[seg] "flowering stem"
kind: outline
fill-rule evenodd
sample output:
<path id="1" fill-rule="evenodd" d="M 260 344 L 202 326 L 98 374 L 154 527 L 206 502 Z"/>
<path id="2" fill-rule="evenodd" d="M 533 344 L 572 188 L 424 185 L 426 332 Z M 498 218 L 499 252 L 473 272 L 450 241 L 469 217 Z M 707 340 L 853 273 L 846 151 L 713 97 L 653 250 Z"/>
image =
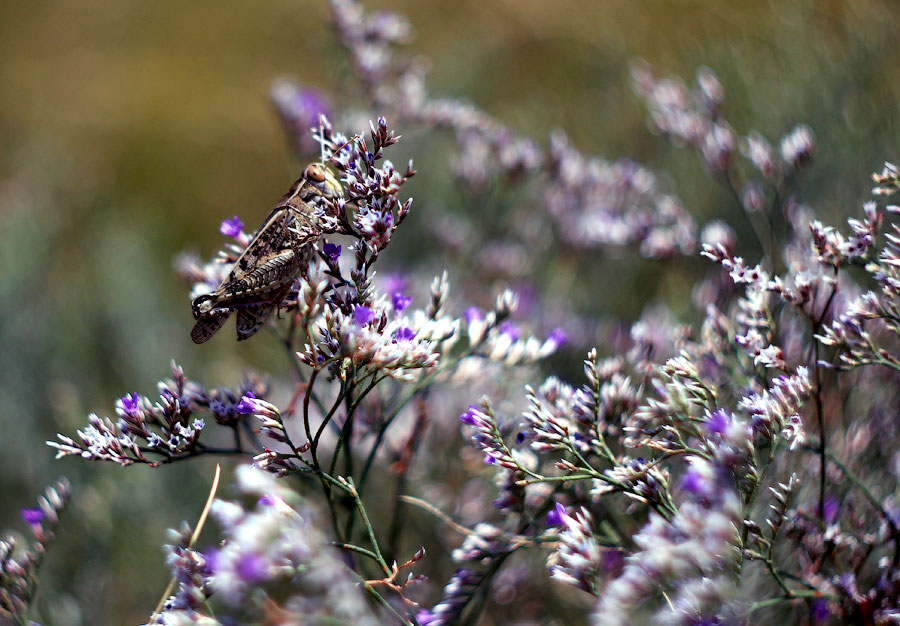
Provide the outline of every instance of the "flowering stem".
<path id="1" fill-rule="evenodd" d="M 752 212 L 746 208 L 741 198 L 736 182 L 733 177 L 730 168 L 721 177 L 717 177 L 732 195 L 743 212 L 748 221 L 765 256 L 769 261 L 773 270 L 778 267 L 778 257 L 776 256 L 777 246 L 774 245 L 775 240 L 774 231 L 771 227 L 771 221 L 769 221 L 769 236 L 763 233 Z"/>
<path id="2" fill-rule="evenodd" d="M 355 412 L 359 405 L 369 392 L 371 392 L 384 377 L 378 378 L 376 374 L 371 374 L 372 380 L 368 386 L 356 399 L 351 402 L 347 408 L 347 413 L 344 424 L 339 433 L 338 440 L 336 444 L 331 466 L 330 473 L 334 473 L 339 453 L 342 447 L 350 444 L 349 438 L 352 433 L 352 423 Z M 352 388 L 366 380 L 366 376 L 357 383 L 351 383 L 348 393 L 344 395 L 342 399 L 350 400 L 352 396 Z M 352 474 L 351 470 L 352 466 L 348 468 L 347 475 Z M 347 462 L 352 464 L 352 460 Z"/>
<path id="3" fill-rule="evenodd" d="M 750 607 L 749 612 L 751 613 L 759 609 L 777 605 L 784 602 L 790 602 L 802 599 L 817 599 L 827 597 L 818 591 L 793 591 L 788 594 L 753 603 Z"/>
<path id="4" fill-rule="evenodd" d="M 435 371 L 427 375 L 417 383 L 410 392 L 399 404 L 383 422 L 371 447 L 360 477 L 360 486 L 362 487 L 365 483 L 388 428 L 399 413 L 416 395 L 420 391 L 430 385 L 433 379 L 441 372 L 446 370 L 438 367 Z"/>
<path id="5" fill-rule="evenodd" d="M 538 475 L 532 478 L 517 481 L 517 484 L 521 486 L 526 486 L 539 483 L 565 482 L 598 478 L 593 474 L 571 474 L 573 475 L 557 476 L 544 476 Z"/>
<path id="6" fill-rule="evenodd" d="M 314 368 L 307 385 L 304 396 L 303 415 L 303 420 L 305 432 L 308 441 L 311 447 L 311 456 L 315 468 L 318 469 L 317 451 L 313 445 L 313 439 L 309 417 L 309 406 L 312 395 L 313 386 L 320 370 L 319 368 Z"/>
<path id="7" fill-rule="evenodd" d="M 893 558 L 893 567 L 896 567 L 900 561 L 900 530 L 890 514 L 864 483 L 863 483 L 842 463 L 831 453 L 827 452 L 827 458 L 836 466 L 837 466 L 853 485 L 859 489 L 870 502 L 874 508 L 878 511 L 890 528 L 895 547 Z"/>
<path id="8" fill-rule="evenodd" d="M 413 626 L 415 625 L 403 616 L 379 593 L 375 590 L 371 584 L 367 582 L 363 582 L 363 586 L 367 592 L 377 601 L 398 618 L 403 626 Z"/>
<path id="9" fill-rule="evenodd" d="M 390 568 L 385 561 L 382 555 L 372 526 L 370 522 L 364 505 L 355 486 L 351 477 L 346 477 L 346 481 L 349 487 L 348 492 L 354 499 L 362 521 L 365 526 L 376 560 L 382 569 L 386 576 L 390 576 L 391 572 Z"/>
<path id="10" fill-rule="evenodd" d="M 821 331 L 821 327 L 826 315 L 837 292 L 837 282 L 838 268 L 834 267 L 833 285 L 828 298 L 818 318 L 814 320 L 810 317 L 812 336 L 812 365 L 814 372 L 816 388 L 814 397 L 820 438 L 819 454 L 820 463 L 818 511 L 820 519 L 824 521 L 825 515 L 824 511 L 825 501 L 826 473 L 826 438 L 822 392 L 821 369 L 819 365 L 819 356 L 820 342 L 815 338 Z"/>
<path id="11" fill-rule="evenodd" d="M 419 441 L 427 423 L 427 396 L 428 390 L 425 390 L 418 400 L 417 405 L 416 418 L 413 428 L 406 445 L 404 453 L 398 463 L 399 465 L 393 500 L 393 510 L 387 540 L 387 544 L 392 554 L 397 551 L 397 546 L 405 517 L 401 513 L 401 503 L 400 498 L 406 487 L 408 472 Z"/>
<path id="12" fill-rule="evenodd" d="M 427 501 L 412 496 L 402 495 L 398 499 L 399 501 L 413 505 L 422 509 L 430 513 L 450 527 L 464 535 L 471 535 L 475 533 L 472 530 L 455 521 L 448 515 Z"/>
<path id="13" fill-rule="evenodd" d="M 358 553 L 369 557 L 377 562 L 378 560 L 377 555 L 373 552 L 360 546 L 344 542 L 332 541 L 329 545 L 342 549 Z"/>
<path id="14" fill-rule="evenodd" d="M 215 497 L 218 488 L 221 472 L 220 466 L 217 463 L 213 480 L 208 497 L 197 523 L 186 546 L 189 550 L 195 544 L 204 526 Z M 159 615 L 163 608 L 166 600 L 171 594 L 177 581 L 177 576 L 173 576 L 170 580 L 163 594 L 150 619 L 151 623 Z"/>

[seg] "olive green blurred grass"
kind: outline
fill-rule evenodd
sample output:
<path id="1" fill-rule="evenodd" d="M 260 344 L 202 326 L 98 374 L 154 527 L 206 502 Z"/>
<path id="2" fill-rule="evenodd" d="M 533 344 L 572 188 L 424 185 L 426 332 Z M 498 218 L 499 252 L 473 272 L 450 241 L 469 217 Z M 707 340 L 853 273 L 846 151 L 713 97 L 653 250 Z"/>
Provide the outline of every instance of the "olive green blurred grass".
<path id="1" fill-rule="evenodd" d="M 196 347 L 187 339 L 191 321 L 186 291 L 171 271 L 172 256 L 188 247 L 209 255 L 223 242 L 216 229 L 220 220 L 238 213 L 252 229 L 298 173 L 267 100 L 269 81 L 284 74 L 331 92 L 333 104 L 353 106 L 354 90 L 345 59 L 328 29 L 325 3 L 281 0 L 265 2 L 7 2 L 0 4 L 0 282 L 0 484 L 3 491 L 0 525 L 21 529 L 17 514 L 59 473 L 73 479 L 74 497 L 44 571 L 40 619 L 49 624 L 142 623 L 168 580 L 160 549 L 165 529 L 198 515 L 212 472 L 212 461 L 125 470 L 67 459 L 55 463 L 43 441 L 84 426 L 87 411 L 110 415 L 115 398 L 133 390 L 154 397 L 156 380 L 167 375 L 169 358 L 205 384 L 234 384 L 242 371 L 283 372 L 285 359 L 266 335 L 238 346 L 228 330 L 208 346 Z M 869 173 L 898 153 L 898 6 L 890 2 L 700 2 L 463 0 L 370 3 L 407 13 L 416 29 L 411 51 L 429 56 L 435 63 L 429 86 L 440 96 L 463 96 L 543 142 L 552 128 L 563 127 L 583 150 L 611 159 L 626 155 L 668 174 L 668 184 L 701 222 L 722 215 L 739 231 L 748 256 L 755 254 L 751 232 L 730 197 L 708 179 L 696 157 L 646 133 L 644 113 L 628 87 L 628 61 L 643 56 L 661 71 L 692 78 L 695 67 L 705 63 L 719 73 L 728 94 L 727 116 L 739 133 L 755 128 L 774 141 L 798 122 L 808 122 L 816 132 L 820 152 L 800 188 L 817 211 L 833 220 L 858 210 Z M 660 298 L 687 314 L 693 261 L 668 266 L 570 252 L 565 264 L 578 280 L 545 285 L 555 296 L 573 298 L 581 311 L 635 317 L 649 299 Z M 441 175 L 446 140 L 411 131 L 400 153 L 416 158 L 422 174 L 413 181 L 417 215 L 383 262 L 397 269 L 409 262 L 440 264 L 414 245 L 431 210 L 479 211 Z"/>

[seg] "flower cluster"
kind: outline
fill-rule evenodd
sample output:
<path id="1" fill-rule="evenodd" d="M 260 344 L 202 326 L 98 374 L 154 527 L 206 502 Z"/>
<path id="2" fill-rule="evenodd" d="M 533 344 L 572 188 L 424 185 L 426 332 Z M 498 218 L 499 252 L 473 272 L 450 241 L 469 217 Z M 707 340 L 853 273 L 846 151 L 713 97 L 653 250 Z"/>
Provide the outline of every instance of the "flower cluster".
<path id="1" fill-rule="evenodd" d="M 559 133 L 551 138 L 548 168 L 550 178 L 545 193 L 546 209 L 555 222 L 564 241 L 580 247 L 636 247 L 646 258 L 661 258 L 694 252 L 697 236 L 695 223 L 676 197 L 661 192 L 653 173 L 636 163 L 624 159 L 611 164 L 600 159 L 585 157 L 574 148 L 567 137 Z"/>
<path id="2" fill-rule="evenodd" d="M 23 623 L 27 619 L 29 607 L 37 590 L 38 578 L 38 570 L 42 563 L 47 550 L 54 538 L 54 532 L 59 521 L 59 517 L 69 498 L 70 488 L 67 479 L 61 479 L 45 490 L 43 496 L 38 499 L 37 507 L 23 509 L 20 516 L 28 525 L 34 539 L 29 547 L 22 546 L 12 534 L 0 541 L 0 617 L 4 621 Z"/>
<path id="3" fill-rule="evenodd" d="M 212 618 L 198 600 L 205 602 L 210 597 L 221 599 L 225 606 L 212 623 L 224 623 L 227 614 L 243 616 L 241 620 L 256 619 L 276 611 L 282 622 L 318 621 L 327 617 L 368 626 L 383 623 L 366 604 L 353 577 L 336 556 L 314 524 L 312 512 L 302 498 L 269 475 L 245 465 L 237 471 L 237 486 L 242 495 L 255 501 L 250 507 L 236 501 L 216 500 L 211 511 L 222 530 L 222 542 L 201 553 L 177 547 L 171 551 L 170 563 L 179 583 L 179 592 L 169 600 L 164 610 L 153 623 L 164 624 L 199 623 Z M 279 582 L 290 583 L 291 591 L 285 598 L 274 594 Z M 261 602 L 257 589 L 274 589 L 266 602 Z"/>
<path id="4" fill-rule="evenodd" d="M 58 435 L 59 441 L 47 443 L 57 450 L 57 457 L 73 455 L 89 460 L 108 461 L 124 466 L 139 463 L 154 466 L 205 453 L 220 453 L 230 451 L 210 447 L 199 440 L 206 421 L 194 415 L 199 412 L 207 413 L 217 423 L 232 429 L 237 433 L 248 428 L 248 419 L 254 415 L 266 416 L 277 413 L 277 409 L 263 399 L 267 387 L 257 380 L 248 379 L 238 391 L 225 388 L 206 389 L 199 384 L 185 378 L 182 368 L 173 362 L 171 366 L 173 377 L 158 384 L 159 400 L 154 403 L 147 397 L 133 392 L 116 400 L 117 421 L 91 413 L 87 427 L 77 432 L 77 440 L 62 434 Z"/>

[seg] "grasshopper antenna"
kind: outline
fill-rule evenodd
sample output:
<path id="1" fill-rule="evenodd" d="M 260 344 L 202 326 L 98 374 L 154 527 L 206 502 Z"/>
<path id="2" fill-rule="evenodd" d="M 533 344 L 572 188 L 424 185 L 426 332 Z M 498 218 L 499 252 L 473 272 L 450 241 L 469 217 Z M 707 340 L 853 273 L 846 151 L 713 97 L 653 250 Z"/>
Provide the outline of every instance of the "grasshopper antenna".
<path id="1" fill-rule="evenodd" d="M 353 142 L 360 138 L 358 134 L 351 137 L 341 145 L 332 151 L 331 156 L 325 161 L 323 157 L 323 163 L 330 163 L 336 166 L 339 165 L 335 158 L 341 151 Z"/>

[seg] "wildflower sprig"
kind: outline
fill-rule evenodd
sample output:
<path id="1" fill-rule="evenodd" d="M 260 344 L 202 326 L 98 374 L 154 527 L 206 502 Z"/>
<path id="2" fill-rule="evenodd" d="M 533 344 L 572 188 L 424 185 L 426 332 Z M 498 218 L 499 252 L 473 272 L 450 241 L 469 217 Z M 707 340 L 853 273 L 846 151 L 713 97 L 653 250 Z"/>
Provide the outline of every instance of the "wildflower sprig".
<path id="1" fill-rule="evenodd" d="M 277 414 L 277 409 L 263 399 L 267 391 L 266 386 L 257 380 L 248 380 L 237 390 L 218 388 L 208 390 L 198 383 L 185 378 L 182 368 L 172 362 L 172 378 L 159 383 L 159 400 L 155 402 L 136 393 L 131 393 L 116 400 L 116 421 L 90 414 L 87 428 L 78 431 L 76 439 L 60 434 L 58 440 L 47 444 L 57 449 L 57 457 L 75 455 L 89 460 L 108 461 L 124 466 L 136 463 L 154 466 L 204 454 L 244 454 L 242 435 L 248 435 L 252 427 L 250 421 L 254 415 L 270 417 Z M 233 430 L 235 446 L 226 448 L 209 445 L 199 440 L 208 420 L 195 414 L 204 414 L 214 422 Z"/>
<path id="2" fill-rule="evenodd" d="M 61 512 L 65 507 L 70 495 L 70 485 L 66 479 L 61 479 L 46 489 L 44 493 L 38 500 L 37 507 L 21 509 L 21 517 L 28 524 L 33 540 L 30 545 L 25 545 L 13 535 L 5 536 L 0 543 L 0 617 L 4 620 L 15 620 L 15 623 L 27 623 L 31 605 L 38 587 L 38 571 L 43 561 L 48 548 L 52 542 Z"/>

